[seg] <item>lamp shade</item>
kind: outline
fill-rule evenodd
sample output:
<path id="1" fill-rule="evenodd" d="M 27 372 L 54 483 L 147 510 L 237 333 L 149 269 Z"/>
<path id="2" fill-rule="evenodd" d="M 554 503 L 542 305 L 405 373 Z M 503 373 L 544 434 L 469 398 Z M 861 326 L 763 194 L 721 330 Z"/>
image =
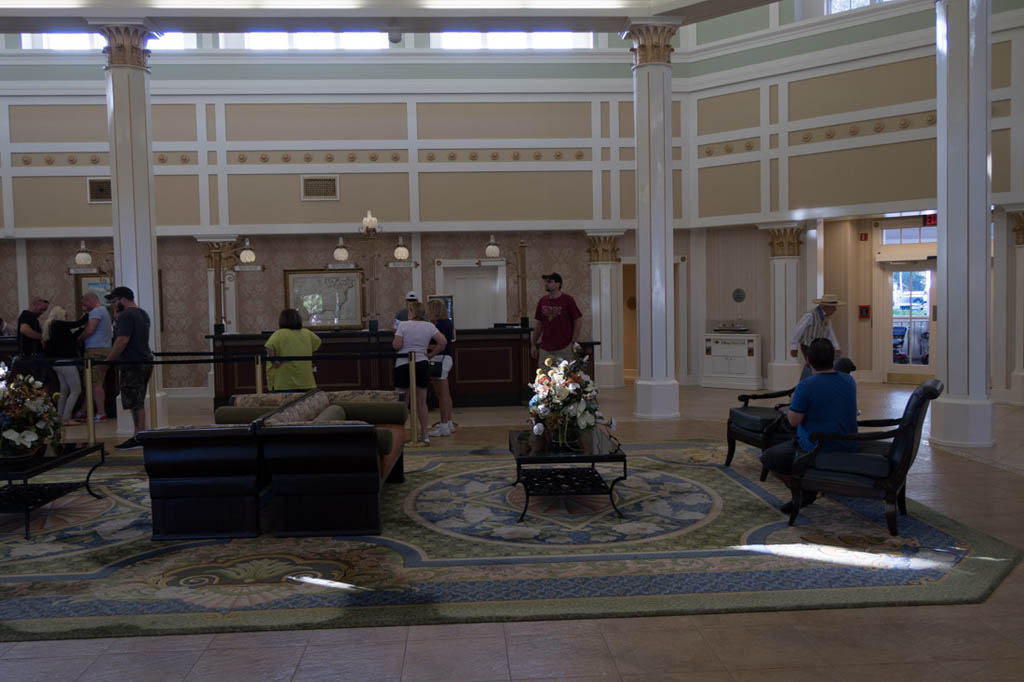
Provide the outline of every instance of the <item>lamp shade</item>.
<path id="1" fill-rule="evenodd" d="M 246 238 L 242 249 L 239 253 L 239 261 L 244 264 L 250 264 L 256 261 L 256 252 L 251 248 L 250 239 Z"/>
<path id="2" fill-rule="evenodd" d="M 333 252 L 333 256 L 334 260 L 341 262 L 347 261 L 350 256 L 349 250 L 348 250 L 343 243 L 343 238 L 339 236 L 337 245 Z"/>
<path id="3" fill-rule="evenodd" d="M 76 265 L 83 266 L 87 266 L 92 264 L 92 255 L 87 251 L 84 239 L 80 243 L 80 249 L 76 254 L 74 259 Z"/>
<path id="4" fill-rule="evenodd" d="M 496 258 L 500 257 L 500 250 L 499 246 L 496 242 L 493 234 L 491 234 L 489 243 L 485 246 L 485 256 L 488 258 Z"/>
<path id="5" fill-rule="evenodd" d="M 409 259 L 410 255 L 410 252 L 408 248 L 404 243 L 403 237 L 399 236 L 398 240 L 398 244 L 395 248 L 393 254 L 396 260 L 404 261 Z"/>

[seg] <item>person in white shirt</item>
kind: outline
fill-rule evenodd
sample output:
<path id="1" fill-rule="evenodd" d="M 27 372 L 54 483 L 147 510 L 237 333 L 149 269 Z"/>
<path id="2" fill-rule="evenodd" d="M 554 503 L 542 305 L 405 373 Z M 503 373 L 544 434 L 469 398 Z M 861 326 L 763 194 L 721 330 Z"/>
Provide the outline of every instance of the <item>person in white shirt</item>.
<path id="1" fill-rule="evenodd" d="M 803 315 L 798 322 L 790 341 L 790 351 L 791 357 L 798 358 L 798 352 L 803 359 L 805 366 L 805 374 L 811 374 L 807 362 L 807 349 L 813 340 L 819 338 L 829 339 L 838 357 L 840 346 L 831 325 L 831 317 L 839 306 L 845 305 L 835 294 L 824 294 L 821 298 L 813 299 L 816 307 Z"/>
<path id="2" fill-rule="evenodd" d="M 428 428 L 427 389 L 429 382 L 429 360 L 443 351 L 447 344 L 446 337 L 435 325 L 425 320 L 424 304 L 414 300 L 408 306 L 410 320 L 399 323 L 395 331 L 393 347 L 399 354 L 395 361 L 395 387 L 410 389 L 409 364 L 408 353 L 415 352 L 416 364 L 416 389 L 415 393 L 417 416 L 420 423 L 420 440 L 429 444 Z M 428 347 L 432 339 L 436 345 Z M 407 393 L 411 400 L 412 390 Z"/>

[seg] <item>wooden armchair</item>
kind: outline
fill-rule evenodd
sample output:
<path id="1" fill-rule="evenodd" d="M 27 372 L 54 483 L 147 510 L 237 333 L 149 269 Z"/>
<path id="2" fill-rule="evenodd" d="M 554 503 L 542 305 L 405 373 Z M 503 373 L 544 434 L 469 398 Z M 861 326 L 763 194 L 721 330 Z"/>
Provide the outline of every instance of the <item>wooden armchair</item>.
<path id="1" fill-rule="evenodd" d="M 770 400 L 791 397 L 796 387 L 783 391 L 749 395 L 745 394 L 737 396 L 743 406 L 731 408 L 727 424 L 727 438 L 728 448 L 725 466 L 730 466 L 734 456 L 737 441 L 751 445 L 762 450 L 793 438 L 794 433 L 787 423 L 783 423 L 780 409 L 789 403 L 778 403 L 772 407 L 748 405 L 753 400 Z M 761 480 L 765 480 L 767 472 L 763 470 Z"/>
<path id="2" fill-rule="evenodd" d="M 819 444 L 809 452 L 798 452 L 792 471 L 792 510 L 789 520 L 789 526 L 796 521 L 804 491 L 818 491 L 856 497 L 865 497 L 884 500 L 888 529 L 892 535 L 898 535 L 898 515 L 907 515 L 905 491 L 907 474 L 917 456 L 923 424 L 929 404 L 942 393 L 944 386 L 940 380 L 932 379 L 919 385 L 910 396 L 901 419 L 864 420 L 857 423 L 862 426 L 875 427 L 898 427 L 892 430 L 850 434 L 833 434 L 811 433 L 810 440 Z M 829 440 L 858 441 L 860 449 L 854 452 L 828 449 Z"/>

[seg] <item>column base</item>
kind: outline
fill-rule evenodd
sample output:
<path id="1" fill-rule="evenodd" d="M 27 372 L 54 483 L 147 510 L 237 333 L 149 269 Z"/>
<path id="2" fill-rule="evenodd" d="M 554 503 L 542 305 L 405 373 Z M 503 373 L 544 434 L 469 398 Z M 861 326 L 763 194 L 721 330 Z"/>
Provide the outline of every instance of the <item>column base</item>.
<path id="1" fill-rule="evenodd" d="M 667 419 L 679 416 L 679 386 L 677 381 L 671 380 L 638 379 L 635 383 L 635 401 L 634 416 L 643 419 Z"/>
<path id="2" fill-rule="evenodd" d="M 803 366 L 796 362 L 786 362 L 782 363 L 769 363 L 767 369 L 767 390 L 772 391 L 785 390 L 794 387 L 799 381 Z"/>
<path id="3" fill-rule="evenodd" d="M 117 410 L 117 424 L 116 433 L 120 435 L 131 435 L 134 431 L 134 425 L 131 413 L 123 407 L 120 395 L 116 398 Z M 167 394 L 160 390 L 157 394 L 157 423 L 158 427 L 163 427 L 168 425 L 168 413 Z M 145 401 L 145 406 L 147 413 L 146 418 L 147 422 L 143 430 L 149 429 L 149 422 L 150 398 L 148 392 Z"/>
<path id="4" fill-rule="evenodd" d="M 995 443 L 993 437 L 993 403 L 989 400 L 966 400 L 941 397 L 932 402 L 930 419 L 931 425 L 929 442 L 934 445 L 951 447 L 972 448 L 981 448 L 992 447 Z"/>
<path id="5" fill-rule="evenodd" d="M 595 362 L 595 375 L 594 379 L 599 388 L 609 388 L 620 387 L 624 385 L 624 380 L 623 367 L 621 363 L 613 362 Z"/>

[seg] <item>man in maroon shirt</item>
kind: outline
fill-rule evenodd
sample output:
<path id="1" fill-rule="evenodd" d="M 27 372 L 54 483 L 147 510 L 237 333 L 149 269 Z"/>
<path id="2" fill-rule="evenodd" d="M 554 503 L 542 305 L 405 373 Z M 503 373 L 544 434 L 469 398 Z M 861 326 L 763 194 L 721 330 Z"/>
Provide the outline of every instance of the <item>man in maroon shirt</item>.
<path id="1" fill-rule="evenodd" d="M 547 357 L 570 359 L 573 354 L 573 347 L 578 341 L 582 325 L 582 315 L 572 297 L 562 292 L 562 277 L 558 272 L 542 276 L 547 294 L 541 298 L 536 308 L 534 329 L 531 334 L 531 357 L 538 360 L 538 366 L 543 367 Z"/>

